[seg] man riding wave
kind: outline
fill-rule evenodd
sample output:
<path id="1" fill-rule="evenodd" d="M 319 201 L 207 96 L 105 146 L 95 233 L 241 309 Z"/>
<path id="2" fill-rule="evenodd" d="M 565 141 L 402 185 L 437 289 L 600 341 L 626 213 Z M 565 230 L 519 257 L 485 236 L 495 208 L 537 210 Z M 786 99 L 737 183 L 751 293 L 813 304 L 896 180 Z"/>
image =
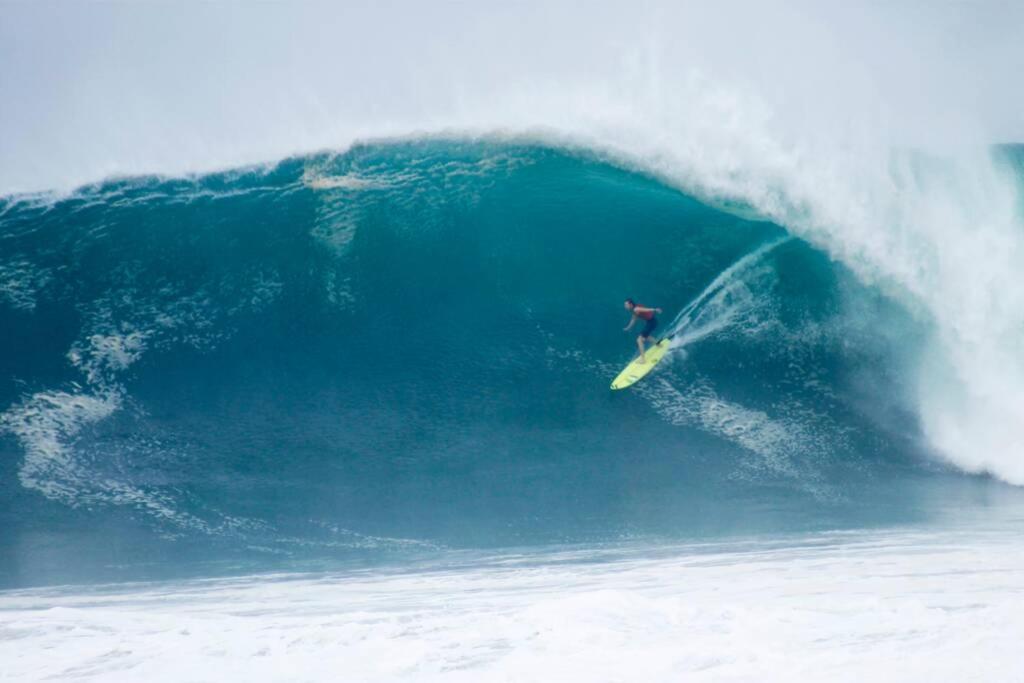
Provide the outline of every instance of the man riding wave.
<path id="1" fill-rule="evenodd" d="M 630 311 L 632 315 L 630 322 L 624 329 L 624 331 L 630 330 L 638 320 L 643 319 L 645 322 L 640 334 L 637 338 L 637 344 L 639 351 L 639 363 L 646 363 L 645 353 L 646 349 L 645 344 L 650 341 L 652 334 L 658 324 L 658 320 L 655 316 L 663 311 L 661 308 L 655 308 L 645 307 L 636 303 L 631 299 L 626 299 L 624 306 L 626 310 Z"/>

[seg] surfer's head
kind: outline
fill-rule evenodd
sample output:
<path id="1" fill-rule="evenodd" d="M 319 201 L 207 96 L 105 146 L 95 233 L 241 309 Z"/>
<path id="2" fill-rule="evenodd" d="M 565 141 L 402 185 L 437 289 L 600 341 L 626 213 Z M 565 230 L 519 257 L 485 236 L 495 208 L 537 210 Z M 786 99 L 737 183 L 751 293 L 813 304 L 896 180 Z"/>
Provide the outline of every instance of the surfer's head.
<path id="1" fill-rule="evenodd" d="M 632 311 L 636 304 L 635 303 L 632 299 L 628 298 L 624 301 L 624 306 L 626 310 Z"/>

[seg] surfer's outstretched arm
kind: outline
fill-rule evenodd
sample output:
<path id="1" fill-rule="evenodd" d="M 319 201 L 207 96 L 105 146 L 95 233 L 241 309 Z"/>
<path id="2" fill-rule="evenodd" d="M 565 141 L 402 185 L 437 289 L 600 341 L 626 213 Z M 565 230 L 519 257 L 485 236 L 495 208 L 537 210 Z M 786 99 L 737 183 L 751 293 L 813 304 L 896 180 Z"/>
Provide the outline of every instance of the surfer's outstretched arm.
<path id="1" fill-rule="evenodd" d="M 629 323 L 625 328 L 624 326 L 623 331 L 627 331 L 631 329 L 637 320 L 638 319 L 636 315 L 634 314 L 631 318 Z"/>

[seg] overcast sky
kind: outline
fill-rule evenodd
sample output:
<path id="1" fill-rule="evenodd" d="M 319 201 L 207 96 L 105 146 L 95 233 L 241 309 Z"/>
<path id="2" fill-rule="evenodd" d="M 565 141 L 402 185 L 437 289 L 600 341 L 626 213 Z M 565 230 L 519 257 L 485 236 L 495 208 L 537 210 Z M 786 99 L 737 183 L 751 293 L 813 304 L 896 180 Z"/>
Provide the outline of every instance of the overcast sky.
<path id="1" fill-rule="evenodd" d="M 639 81 L 648 93 L 673 91 L 694 74 L 723 87 L 757 95 L 783 130 L 840 135 L 852 122 L 871 120 L 887 143 L 923 146 L 1024 140 L 1024 3 L 841 3 L 795 2 L 706 3 L 378 2 L 333 4 L 14 2 L 0 6 L 0 193 L 66 188 L 110 175 L 155 172 L 178 173 L 272 160 L 291 153 L 345 145 L 361 137 L 464 128 L 573 127 L 578 108 L 590 109 L 590 101 L 556 96 L 582 86 L 605 93 L 600 106 Z M 686 126 L 688 122 L 650 111 L 662 126 Z M 643 106 L 654 110 L 664 98 L 648 97 Z M 590 121 L 600 120 L 602 111 L 585 111 Z M 510 98 L 529 107 L 508 108 Z"/>

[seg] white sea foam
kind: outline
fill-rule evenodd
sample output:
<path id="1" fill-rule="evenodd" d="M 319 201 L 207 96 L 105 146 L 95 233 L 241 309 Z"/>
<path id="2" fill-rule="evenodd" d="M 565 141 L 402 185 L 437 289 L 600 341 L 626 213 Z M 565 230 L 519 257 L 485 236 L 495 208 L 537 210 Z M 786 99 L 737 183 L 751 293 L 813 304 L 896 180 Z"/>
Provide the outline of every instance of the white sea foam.
<path id="1" fill-rule="evenodd" d="M 129 277 L 121 290 L 113 290 L 81 309 L 85 323 L 77 340 L 73 342 L 65 357 L 81 374 L 82 380 L 60 388 L 27 394 L 0 415 L 0 430 L 16 436 L 26 454 L 18 470 L 22 485 L 69 506 L 96 505 L 126 506 L 155 520 L 172 534 L 186 529 L 211 534 L 232 533 L 253 522 L 207 512 L 217 519 L 211 522 L 183 510 L 174 495 L 152 487 L 140 486 L 106 472 L 103 461 L 112 454 L 94 449 L 88 430 L 117 413 L 129 401 L 123 375 L 148 351 L 183 344 L 206 349 L 231 334 L 224 321 L 239 313 L 263 308 L 278 296 L 283 285 L 275 273 L 254 272 L 244 283 L 246 297 L 229 310 L 219 310 L 201 286 L 191 293 L 165 288 L 151 298 L 139 297 Z"/>
<path id="2" fill-rule="evenodd" d="M 34 394 L 0 415 L 0 427 L 16 436 L 25 450 L 25 459 L 19 471 L 20 482 L 25 486 L 39 491 L 50 498 L 74 505 L 80 502 L 78 495 L 90 479 L 86 470 L 73 455 L 70 445 L 76 435 L 85 427 L 112 415 L 120 407 L 121 396 L 117 391 L 96 395 L 82 392 L 48 391 Z"/>
<path id="3" fill-rule="evenodd" d="M 120 387 L 90 391 L 44 391 L 27 397 L 0 415 L 0 428 L 14 435 L 22 445 L 25 455 L 18 472 L 20 484 L 49 498 L 73 507 L 88 505 L 118 505 L 131 507 L 177 527 L 212 533 L 212 529 L 200 519 L 179 511 L 170 499 L 155 492 L 144 490 L 129 483 L 98 475 L 91 464 L 76 448 L 81 433 L 93 425 L 108 418 L 121 408 L 124 398 Z"/>
<path id="4" fill-rule="evenodd" d="M 0 263 L 0 301 L 5 301 L 14 308 L 29 311 L 35 310 L 38 292 L 53 278 L 48 269 L 33 266 L 26 258 L 13 258 Z"/>
<path id="5" fill-rule="evenodd" d="M 74 344 L 67 354 L 68 360 L 85 373 L 87 380 L 90 384 L 101 385 L 127 368 L 140 358 L 146 347 L 145 342 L 150 333 L 136 330 L 126 334 L 93 334 L 81 342 Z"/>
<path id="6" fill-rule="evenodd" d="M 774 416 L 763 411 L 747 407 L 719 396 L 707 382 L 697 381 L 679 388 L 662 378 L 637 388 L 663 418 L 671 424 L 698 428 L 738 445 L 758 457 L 739 461 L 744 470 L 764 482 L 767 476 L 781 476 L 821 500 L 834 500 L 839 494 L 822 480 L 819 468 L 844 446 L 842 435 L 830 427 L 828 420 L 817 414 L 801 414 L 792 407 Z M 743 476 L 740 471 L 734 476 Z"/>
<path id="7" fill-rule="evenodd" d="M 1024 676 L 1018 645 L 1024 634 L 1024 612 L 1008 596 L 1024 592 L 1024 546 L 1013 531 L 843 534 L 812 537 L 778 545 L 766 542 L 612 551 L 583 551 L 459 560 L 457 566 L 341 575 L 292 575 L 122 586 L 96 589 L 63 588 L 0 593 L 0 659 L 4 675 L 19 681 L 62 679 L 117 681 L 328 681 L 790 681 L 794 680 L 942 682 L 1016 680 Z"/>

